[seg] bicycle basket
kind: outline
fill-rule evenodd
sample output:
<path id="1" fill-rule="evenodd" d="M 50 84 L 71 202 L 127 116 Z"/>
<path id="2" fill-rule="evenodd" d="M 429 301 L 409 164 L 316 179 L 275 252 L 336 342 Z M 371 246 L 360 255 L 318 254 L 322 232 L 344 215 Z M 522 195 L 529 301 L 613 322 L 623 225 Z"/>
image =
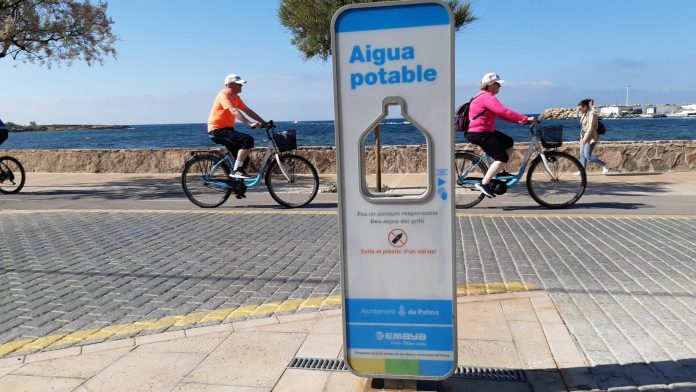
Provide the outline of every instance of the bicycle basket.
<path id="1" fill-rule="evenodd" d="M 556 148 L 562 146 L 562 137 L 563 125 L 556 125 L 554 126 L 548 126 L 540 128 L 541 141 L 544 148 Z"/>
<path id="2" fill-rule="evenodd" d="M 279 152 L 284 152 L 293 150 L 297 149 L 296 134 L 295 130 L 292 129 L 281 132 L 273 132 L 272 136 L 274 141 L 278 148 Z"/>

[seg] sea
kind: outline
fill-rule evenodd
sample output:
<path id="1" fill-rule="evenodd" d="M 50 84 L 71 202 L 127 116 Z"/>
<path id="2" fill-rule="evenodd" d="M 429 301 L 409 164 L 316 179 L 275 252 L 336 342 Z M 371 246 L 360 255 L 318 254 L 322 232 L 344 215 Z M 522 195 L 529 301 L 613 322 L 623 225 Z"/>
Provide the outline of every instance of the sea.
<path id="1" fill-rule="evenodd" d="M 10 133 L 9 138 L 3 145 L 1 149 L 48 149 L 52 150 L 71 149 L 108 149 L 113 150 L 130 149 L 202 148 L 215 147 L 214 143 L 208 138 L 205 123 L 194 124 L 167 124 L 133 125 L 125 129 L 19 132 Z M 655 118 L 603 119 L 607 132 L 601 140 L 615 141 L 696 140 L 696 118 Z M 287 121 L 276 123 L 278 130 L 296 129 L 298 146 L 335 146 L 335 130 L 333 121 Z M 417 129 L 402 119 L 385 119 L 380 127 L 381 145 L 410 145 L 425 144 L 425 139 Z M 579 120 L 549 120 L 543 122 L 541 126 L 554 125 L 563 125 L 563 137 L 565 141 L 578 141 L 580 133 Z M 529 142 L 530 136 L 528 127 L 508 123 L 498 120 L 496 128 L 512 137 L 517 142 Z M 268 143 L 264 130 L 252 130 L 241 124 L 237 129 L 254 136 L 256 146 L 264 146 Z M 455 141 L 459 143 L 466 142 L 461 132 L 456 132 Z M 367 144 L 375 144 L 372 134 L 368 137 Z"/>

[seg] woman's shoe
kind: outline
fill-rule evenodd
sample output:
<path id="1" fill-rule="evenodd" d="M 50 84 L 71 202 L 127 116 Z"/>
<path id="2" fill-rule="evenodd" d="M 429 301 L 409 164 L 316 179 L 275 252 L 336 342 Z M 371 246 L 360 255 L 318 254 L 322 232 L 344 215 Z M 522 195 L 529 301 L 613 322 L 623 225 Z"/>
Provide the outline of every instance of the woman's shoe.
<path id="1" fill-rule="evenodd" d="M 609 170 L 607 166 L 604 166 L 602 170 L 602 174 L 605 175 L 609 173 Z"/>
<path id="2" fill-rule="evenodd" d="M 490 198 L 496 197 L 489 185 L 485 184 L 482 183 L 482 182 L 478 182 L 475 184 L 475 188 L 481 192 L 486 196 Z"/>

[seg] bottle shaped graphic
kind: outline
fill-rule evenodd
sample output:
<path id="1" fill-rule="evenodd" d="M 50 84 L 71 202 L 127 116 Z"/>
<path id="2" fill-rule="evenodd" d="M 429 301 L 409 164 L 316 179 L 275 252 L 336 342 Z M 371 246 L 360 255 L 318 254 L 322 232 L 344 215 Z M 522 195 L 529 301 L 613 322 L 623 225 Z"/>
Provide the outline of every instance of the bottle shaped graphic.
<path id="1" fill-rule="evenodd" d="M 388 96 L 383 99 L 382 104 L 382 114 L 372 122 L 368 128 L 360 136 L 361 155 L 359 172 L 361 176 L 362 192 L 364 197 L 374 203 L 387 203 L 391 200 L 411 200 L 418 201 L 427 199 L 432 193 L 434 188 L 433 183 L 433 172 L 432 139 L 429 133 L 415 120 L 408 114 L 406 102 L 402 97 L 394 96 Z M 400 113 L 404 120 L 404 124 L 407 123 L 421 133 L 425 139 L 425 143 L 427 150 L 425 159 L 427 180 L 425 191 L 421 188 L 416 189 L 414 193 L 404 192 L 382 193 L 380 188 L 375 194 L 367 187 L 367 139 L 371 132 L 375 130 L 389 114 L 389 108 L 397 105 L 400 109 Z"/>

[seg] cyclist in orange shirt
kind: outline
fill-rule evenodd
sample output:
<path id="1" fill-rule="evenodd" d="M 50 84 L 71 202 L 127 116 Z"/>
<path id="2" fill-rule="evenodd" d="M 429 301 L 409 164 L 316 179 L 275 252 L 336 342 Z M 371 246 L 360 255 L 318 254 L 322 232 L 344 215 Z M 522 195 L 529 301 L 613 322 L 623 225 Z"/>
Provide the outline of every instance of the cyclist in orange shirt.
<path id="1" fill-rule="evenodd" d="M 253 129 L 265 125 L 265 121 L 245 104 L 239 96 L 246 81 L 239 76 L 231 73 L 225 77 L 225 88 L 218 93 L 213 104 L 208 120 L 208 134 L 214 142 L 226 146 L 237 157 L 230 177 L 242 179 L 251 178 L 243 169 L 244 164 L 250 149 L 254 147 L 254 141 L 253 136 L 234 130 L 236 120 L 243 122 Z M 250 121 L 244 114 L 252 118 L 255 122 Z"/>

